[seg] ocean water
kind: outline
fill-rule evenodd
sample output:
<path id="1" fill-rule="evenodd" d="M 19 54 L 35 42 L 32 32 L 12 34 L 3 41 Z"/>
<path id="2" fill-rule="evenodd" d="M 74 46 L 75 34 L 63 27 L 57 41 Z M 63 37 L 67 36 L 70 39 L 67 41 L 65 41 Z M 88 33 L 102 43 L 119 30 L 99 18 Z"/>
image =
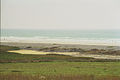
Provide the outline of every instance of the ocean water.
<path id="1" fill-rule="evenodd" d="M 54 43 L 67 43 L 88 44 L 92 45 L 96 44 L 103 45 L 115 45 L 120 46 L 120 30 L 28 30 L 30 29 L 26 30 L 12 29 L 2 29 L 1 34 L 1 41 L 6 42 L 43 42 L 47 43 L 45 42 Z"/>

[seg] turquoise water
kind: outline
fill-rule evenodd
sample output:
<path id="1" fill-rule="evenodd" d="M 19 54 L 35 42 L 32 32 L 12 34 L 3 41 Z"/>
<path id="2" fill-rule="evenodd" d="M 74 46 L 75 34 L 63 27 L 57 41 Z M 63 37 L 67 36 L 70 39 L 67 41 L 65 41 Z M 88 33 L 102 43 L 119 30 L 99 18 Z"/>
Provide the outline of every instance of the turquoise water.
<path id="1" fill-rule="evenodd" d="M 1 33 L 2 39 L 3 40 L 8 40 L 8 41 L 12 39 L 17 41 L 18 40 L 20 41 L 29 40 L 33 41 L 34 38 L 34 41 L 47 41 L 58 42 L 56 41 L 61 42 L 59 41 L 66 42 L 76 42 L 78 43 L 82 41 L 84 42 L 87 41 L 85 42 L 90 42 L 90 40 L 93 44 L 93 41 L 97 43 L 98 41 L 98 43 L 101 42 L 108 43 L 108 42 L 112 43 L 116 43 L 116 44 L 120 43 L 120 30 L 26 30 L 10 29 L 3 29 Z"/>

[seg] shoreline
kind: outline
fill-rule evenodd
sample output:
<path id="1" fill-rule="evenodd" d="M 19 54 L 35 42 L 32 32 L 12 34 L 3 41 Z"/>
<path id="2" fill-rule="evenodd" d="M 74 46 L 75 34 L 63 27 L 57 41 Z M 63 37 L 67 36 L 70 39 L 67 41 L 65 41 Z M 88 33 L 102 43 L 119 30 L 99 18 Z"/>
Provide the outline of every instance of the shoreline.
<path id="1" fill-rule="evenodd" d="M 40 48 L 43 47 L 49 47 L 47 48 L 52 47 L 57 47 L 70 48 L 79 48 L 87 50 L 94 49 L 101 49 L 110 50 L 108 49 L 120 50 L 120 46 L 108 45 L 89 45 L 85 44 L 87 45 L 72 43 L 50 43 L 48 42 L 44 43 L 40 42 L 42 43 L 27 42 L 28 43 L 22 42 L 1 42 L 0 44 L 3 45 L 14 46 L 19 47 L 23 49 L 27 47 L 32 47 L 34 51 L 35 48 L 35 50 Z"/>
<path id="2" fill-rule="evenodd" d="M 120 46 L 120 44 L 116 44 L 108 43 L 92 43 L 86 42 L 88 43 L 82 42 L 61 42 L 55 41 L 57 42 L 51 41 L 1 41 L 1 43 L 33 43 L 34 45 L 34 43 L 47 44 L 64 44 L 77 45 L 88 45 L 101 46 Z"/>
<path id="3" fill-rule="evenodd" d="M 1 42 L 9 42 L 13 43 L 11 42 L 24 43 L 46 43 L 61 44 L 72 44 L 87 45 L 96 45 L 111 46 L 120 46 L 120 39 L 104 39 L 100 38 L 96 39 L 82 38 L 72 38 L 66 37 L 68 38 L 64 37 L 51 38 L 47 37 L 14 37 L 10 36 L 12 37 L 1 37 Z"/>

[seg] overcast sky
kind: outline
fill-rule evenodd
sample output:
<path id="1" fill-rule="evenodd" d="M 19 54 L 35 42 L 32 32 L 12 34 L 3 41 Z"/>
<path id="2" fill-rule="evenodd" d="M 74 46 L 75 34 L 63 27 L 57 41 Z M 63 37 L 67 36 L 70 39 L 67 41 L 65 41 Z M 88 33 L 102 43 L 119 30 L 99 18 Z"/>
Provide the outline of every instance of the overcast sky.
<path id="1" fill-rule="evenodd" d="M 120 29 L 120 0 L 1 0 L 2 18 L 2 28 L 13 29 Z"/>

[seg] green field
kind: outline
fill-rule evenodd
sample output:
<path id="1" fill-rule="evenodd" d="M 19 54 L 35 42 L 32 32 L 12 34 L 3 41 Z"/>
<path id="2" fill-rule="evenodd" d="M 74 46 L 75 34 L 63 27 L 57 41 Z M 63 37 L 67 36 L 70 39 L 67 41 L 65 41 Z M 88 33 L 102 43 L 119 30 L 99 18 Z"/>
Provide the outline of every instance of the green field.
<path id="1" fill-rule="evenodd" d="M 118 62 L 42 62 L 38 63 L 5 63 L 0 64 L 0 72 L 5 73 L 16 73 L 14 72 L 29 74 L 34 74 L 49 75 L 64 74 L 78 75 L 80 74 L 95 75 L 109 75 L 120 76 L 120 63 Z"/>
<path id="2" fill-rule="evenodd" d="M 0 73 L 1 73 L 0 75 L 4 77 L 3 79 L 6 79 L 6 75 L 7 76 L 11 78 L 13 79 L 13 78 L 17 76 L 15 75 L 20 75 L 17 77 L 23 77 L 23 75 L 28 77 L 29 74 L 29 77 L 34 76 L 34 77 L 43 76 L 47 78 L 47 80 L 56 80 L 55 76 L 57 77 L 61 75 L 63 77 L 67 77 L 65 76 L 73 78 L 76 77 L 74 78 L 84 77 L 84 79 L 82 80 L 92 80 L 93 77 L 95 79 L 93 80 L 97 80 L 101 78 L 102 77 L 104 77 L 103 80 L 119 80 L 120 78 L 120 63 L 118 62 L 41 62 L 37 63 L 1 63 L 0 66 Z M 83 76 L 85 76 L 90 79 L 87 79 Z M 48 79 L 48 77 L 50 77 L 51 75 L 51 79 Z M 66 79 L 64 80 L 68 80 L 70 79 Z M 20 80 L 22 78 L 18 79 Z M 33 79 L 28 79 L 31 80 Z M 38 80 L 40 79 L 35 79 Z M 71 79 L 74 80 L 76 79 Z M 82 79 L 77 79 L 80 80 Z M 7 80 L 9 80 L 8 78 Z M 33 80 L 35 80 L 34 78 Z M 42 78 L 41 80 L 43 80 Z M 11 74 L 11 77 L 10 76 Z M 37 75 L 39 76 L 36 76 Z M 105 79 L 106 78 L 108 79 Z"/>
<path id="3" fill-rule="evenodd" d="M 74 57 L 62 55 L 26 55 L 22 54 L 12 53 L 6 52 L 9 50 L 13 50 L 20 49 L 16 47 L 2 46 L 1 45 L 0 51 L 1 49 L 0 58 L 0 80 L 120 80 L 120 63 L 119 61 L 115 61 L 109 62 L 112 60 L 100 60 L 92 58 L 86 57 Z"/>

